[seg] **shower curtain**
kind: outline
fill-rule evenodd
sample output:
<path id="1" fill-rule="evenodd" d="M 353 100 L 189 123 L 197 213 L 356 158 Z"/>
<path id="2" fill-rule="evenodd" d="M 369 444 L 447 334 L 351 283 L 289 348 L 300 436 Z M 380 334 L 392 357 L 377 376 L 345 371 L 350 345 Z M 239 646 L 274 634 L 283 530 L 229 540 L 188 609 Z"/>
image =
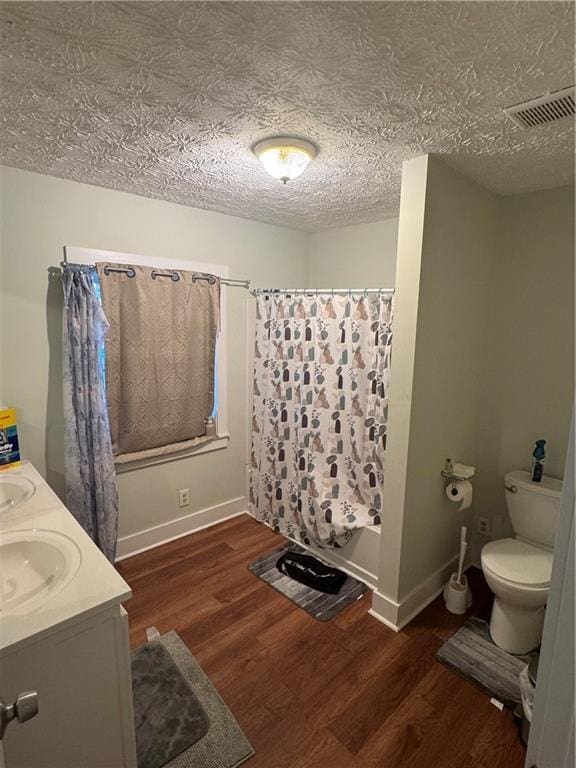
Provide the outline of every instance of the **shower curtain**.
<path id="1" fill-rule="evenodd" d="M 288 295 L 264 294 L 257 297 L 251 464 L 250 469 L 250 507 L 253 514 L 276 530 L 294 539 L 323 546 L 341 547 L 357 528 L 380 523 L 391 345 L 392 292 L 365 295 Z"/>
<path id="2" fill-rule="evenodd" d="M 100 301 L 98 275 L 93 266 L 67 265 L 63 271 L 64 306 L 63 329 L 64 434 L 65 442 L 65 466 L 67 506 L 74 516 L 109 560 L 114 563 L 117 543 L 118 511 L 118 496 L 105 393 L 104 344 L 108 326 Z"/>

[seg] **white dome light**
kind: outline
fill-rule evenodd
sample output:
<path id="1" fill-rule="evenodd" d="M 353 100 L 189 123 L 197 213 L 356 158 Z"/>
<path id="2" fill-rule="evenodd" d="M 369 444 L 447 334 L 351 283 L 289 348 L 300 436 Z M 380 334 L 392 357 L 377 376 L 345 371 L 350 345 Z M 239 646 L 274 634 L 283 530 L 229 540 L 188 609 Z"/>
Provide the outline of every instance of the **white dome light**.
<path id="1" fill-rule="evenodd" d="M 257 143 L 253 148 L 254 153 L 268 173 L 274 178 L 280 180 L 284 183 L 297 177 L 302 173 L 317 153 L 316 147 L 311 143 L 303 139 L 281 136 L 266 139 Z"/>

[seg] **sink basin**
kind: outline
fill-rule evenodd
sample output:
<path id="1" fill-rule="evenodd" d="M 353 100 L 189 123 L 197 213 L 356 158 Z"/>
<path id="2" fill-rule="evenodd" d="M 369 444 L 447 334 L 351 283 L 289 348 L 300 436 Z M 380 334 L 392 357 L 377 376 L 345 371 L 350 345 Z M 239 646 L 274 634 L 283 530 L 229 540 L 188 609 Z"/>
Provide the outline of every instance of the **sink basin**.
<path id="1" fill-rule="evenodd" d="M 0 472 L 0 513 L 12 509 L 26 501 L 34 494 L 36 488 L 33 482 L 26 478 L 22 477 L 5 475 Z"/>
<path id="2" fill-rule="evenodd" d="M 63 534 L 45 530 L 32 529 L 11 531 L 0 535 L 0 609 L 3 615 L 27 613 L 37 609 L 68 585 L 77 573 L 81 560 L 81 553 L 74 541 Z"/>

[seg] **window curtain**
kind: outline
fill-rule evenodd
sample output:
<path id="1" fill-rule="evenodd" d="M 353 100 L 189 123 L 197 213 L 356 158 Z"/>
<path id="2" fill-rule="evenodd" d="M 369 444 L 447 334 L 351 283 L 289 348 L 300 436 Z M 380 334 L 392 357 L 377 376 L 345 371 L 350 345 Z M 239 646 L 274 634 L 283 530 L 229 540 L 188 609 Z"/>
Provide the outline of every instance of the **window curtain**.
<path id="1" fill-rule="evenodd" d="M 212 439 L 206 436 L 206 423 L 214 407 L 214 367 L 220 308 L 220 283 L 218 277 L 179 270 L 160 270 L 142 266 L 98 263 L 97 268 L 102 290 L 103 307 L 110 326 L 106 342 L 107 396 L 113 449 L 116 463 L 174 453 Z M 130 270 L 130 274 L 114 270 Z"/>
<path id="2" fill-rule="evenodd" d="M 264 295 L 257 297 L 257 306 L 250 490 L 250 507 L 255 516 L 289 537 L 309 543 L 337 547 L 343 545 L 357 528 L 380 523 L 391 345 L 392 293 L 361 295 L 282 296 Z"/>
<path id="3" fill-rule="evenodd" d="M 65 465 L 67 507 L 109 560 L 114 562 L 116 553 L 118 514 L 118 497 L 106 402 L 103 351 L 108 325 L 100 302 L 97 272 L 93 266 L 67 265 L 63 271 L 64 307 L 63 330 L 63 350 Z"/>

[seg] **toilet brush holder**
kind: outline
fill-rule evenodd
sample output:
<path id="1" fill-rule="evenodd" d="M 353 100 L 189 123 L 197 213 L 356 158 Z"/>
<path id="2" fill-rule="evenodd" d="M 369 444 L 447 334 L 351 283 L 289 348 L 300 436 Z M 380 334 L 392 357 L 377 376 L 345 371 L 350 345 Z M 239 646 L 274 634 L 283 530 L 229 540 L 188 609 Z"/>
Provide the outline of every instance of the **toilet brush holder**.
<path id="1" fill-rule="evenodd" d="M 444 597 L 447 610 L 452 613 L 461 615 L 465 613 L 472 603 L 472 596 L 468 584 L 466 575 L 462 575 L 462 581 L 458 583 L 457 573 L 453 573 L 449 581 L 444 590 Z"/>

